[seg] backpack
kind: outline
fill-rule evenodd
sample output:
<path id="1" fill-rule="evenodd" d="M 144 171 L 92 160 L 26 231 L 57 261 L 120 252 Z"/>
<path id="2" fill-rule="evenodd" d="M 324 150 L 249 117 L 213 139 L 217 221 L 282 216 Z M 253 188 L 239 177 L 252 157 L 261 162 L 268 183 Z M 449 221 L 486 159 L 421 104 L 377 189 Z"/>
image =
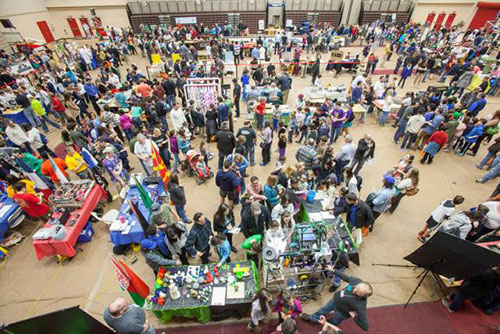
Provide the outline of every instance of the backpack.
<path id="1" fill-rule="evenodd" d="M 419 188 L 417 187 L 411 187 L 406 189 L 406 196 L 412 196 L 416 195 L 419 191 Z"/>

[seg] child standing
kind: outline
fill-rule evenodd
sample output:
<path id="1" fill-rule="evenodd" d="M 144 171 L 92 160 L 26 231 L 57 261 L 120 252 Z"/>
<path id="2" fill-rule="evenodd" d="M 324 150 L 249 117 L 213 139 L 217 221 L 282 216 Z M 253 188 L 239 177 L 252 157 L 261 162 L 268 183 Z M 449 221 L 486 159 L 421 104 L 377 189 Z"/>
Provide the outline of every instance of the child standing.
<path id="1" fill-rule="evenodd" d="M 256 292 L 252 302 L 251 319 L 247 327 L 248 331 L 255 333 L 260 333 L 261 330 L 259 326 L 260 322 L 266 322 L 265 318 L 266 319 L 269 314 L 271 309 L 270 304 L 272 301 L 272 295 L 268 289 L 262 288 Z"/>
<path id="2" fill-rule="evenodd" d="M 220 233 L 214 236 L 211 238 L 210 243 L 214 248 L 218 255 L 220 260 L 217 264 L 218 265 L 215 266 L 220 267 L 226 263 L 232 262 L 230 256 L 231 252 L 231 246 L 228 240 L 227 239 L 226 235 Z"/>
<path id="3" fill-rule="evenodd" d="M 278 127 L 279 123 L 280 115 L 279 105 L 278 104 L 274 104 L 272 112 L 272 127 L 273 131 L 278 131 Z"/>
<path id="4" fill-rule="evenodd" d="M 170 130 L 169 132 L 170 146 L 171 153 L 173 154 L 174 158 L 174 167 L 173 171 L 174 173 L 178 173 L 178 168 L 180 160 L 179 157 L 179 149 L 177 140 L 176 131 L 174 130 Z"/>
<path id="5" fill-rule="evenodd" d="M 278 143 L 279 157 L 279 161 L 283 163 L 284 162 L 286 158 L 285 157 L 287 143 L 287 139 L 285 134 L 281 134 L 279 137 Z"/>
<path id="6" fill-rule="evenodd" d="M 284 319 L 289 318 L 296 319 L 302 312 L 302 308 L 300 300 L 296 297 L 293 296 L 290 292 L 285 290 L 281 292 L 276 301 L 276 303 L 273 309 L 273 312 L 277 312 L 279 317 L 279 322 L 282 323 Z"/>

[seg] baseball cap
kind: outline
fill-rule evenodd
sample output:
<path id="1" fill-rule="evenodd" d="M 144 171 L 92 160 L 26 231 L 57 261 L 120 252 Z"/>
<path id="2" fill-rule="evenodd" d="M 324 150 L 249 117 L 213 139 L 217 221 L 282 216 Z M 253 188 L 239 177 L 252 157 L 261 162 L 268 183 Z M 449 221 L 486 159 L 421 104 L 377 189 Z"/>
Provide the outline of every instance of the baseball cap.
<path id="1" fill-rule="evenodd" d="M 389 183 L 394 184 L 395 182 L 395 180 L 393 176 L 389 175 L 386 175 L 382 178 Z"/>
<path id="2" fill-rule="evenodd" d="M 155 241 L 148 239 L 143 239 L 141 243 L 141 248 L 143 249 L 150 250 L 155 249 L 157 245 Z"/>
<path id="3" fill-rule="evenodd" d="M 152 206 L 152 208 L 151 208 L 153 212 L 159 211 L 161 207 L 162 206 L 158 203 L 153 203 Z"/>
<path id="4" fill-rule="evenodd" d="M 110 153 L 115 151 L 114 150 L 113 147 L 109 146 L 107 146 L 103 151 L 104 154 Z"/>
<path id="5" fill-rule="evenodd" d="M 256 201 L 254 202 L 252 202 L 251 206 L 251 210 L 253 214 L 260 214 L 262 210 L 261 211 L 261 206 L 260 202 Z"/>

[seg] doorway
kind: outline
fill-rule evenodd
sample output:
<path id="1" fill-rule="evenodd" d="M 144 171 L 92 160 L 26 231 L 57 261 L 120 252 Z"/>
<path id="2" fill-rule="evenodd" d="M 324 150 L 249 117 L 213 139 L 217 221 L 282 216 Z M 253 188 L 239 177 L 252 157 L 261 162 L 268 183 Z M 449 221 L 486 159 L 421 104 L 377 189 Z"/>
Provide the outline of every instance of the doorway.
<path id="1" fill-rule="evenodd" d="M 81 25 L 85 34 L 85 38 L 86 36 L 88 38 L 93 37 L 91 26 L 88 19 L 84 17 L 80 17 L 82 18 L 79 18 L 80 22 Z"/>
<path id="2" fill-rule="evenodd" d="M 48 24 L 46 21 L 38 21 L 37 24 L 47 44 L 48 43 L 52 42 L 55 40 Z"/>
<path id="3" fill-rule="evenodd" d="M 82 34 L 79 27 L 76 19 L 74 18 L 67 18 L 67 21 L 69 25 L 73 35 L 75 38 L 82 37 Z"/>

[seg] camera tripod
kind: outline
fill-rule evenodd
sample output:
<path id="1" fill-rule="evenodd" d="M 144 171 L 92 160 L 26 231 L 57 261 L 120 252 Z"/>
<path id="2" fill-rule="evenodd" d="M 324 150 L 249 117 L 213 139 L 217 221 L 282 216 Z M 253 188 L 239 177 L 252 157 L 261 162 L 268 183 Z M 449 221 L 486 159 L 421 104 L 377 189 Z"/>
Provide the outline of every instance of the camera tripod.
<path id="1" fill-rule="evenodd" d="M 396 267 L 401 268 L 411 268 L 414 270 L 419 269 L 419 268 L 424 270 L 416 276 L 417 279 L 420 278 L 417 285 L 412 292 L 410 296 L 404 306 L 405 310 L 407 308 L 410 302 L 421 286 L 426 277 L 430 273 L 436 282 L 442 292 L 443 296 L 447 296 L 443 288 L 439 282 L 439 279 L 435 273 L 433 272 L 432 267 L 444 261 L 440 260 L 427 267 L 422 267 L 414 265 L 408 265 L 386 264 L 382 264 L 374 263 L 371 265 L 376 266 Z"/>

